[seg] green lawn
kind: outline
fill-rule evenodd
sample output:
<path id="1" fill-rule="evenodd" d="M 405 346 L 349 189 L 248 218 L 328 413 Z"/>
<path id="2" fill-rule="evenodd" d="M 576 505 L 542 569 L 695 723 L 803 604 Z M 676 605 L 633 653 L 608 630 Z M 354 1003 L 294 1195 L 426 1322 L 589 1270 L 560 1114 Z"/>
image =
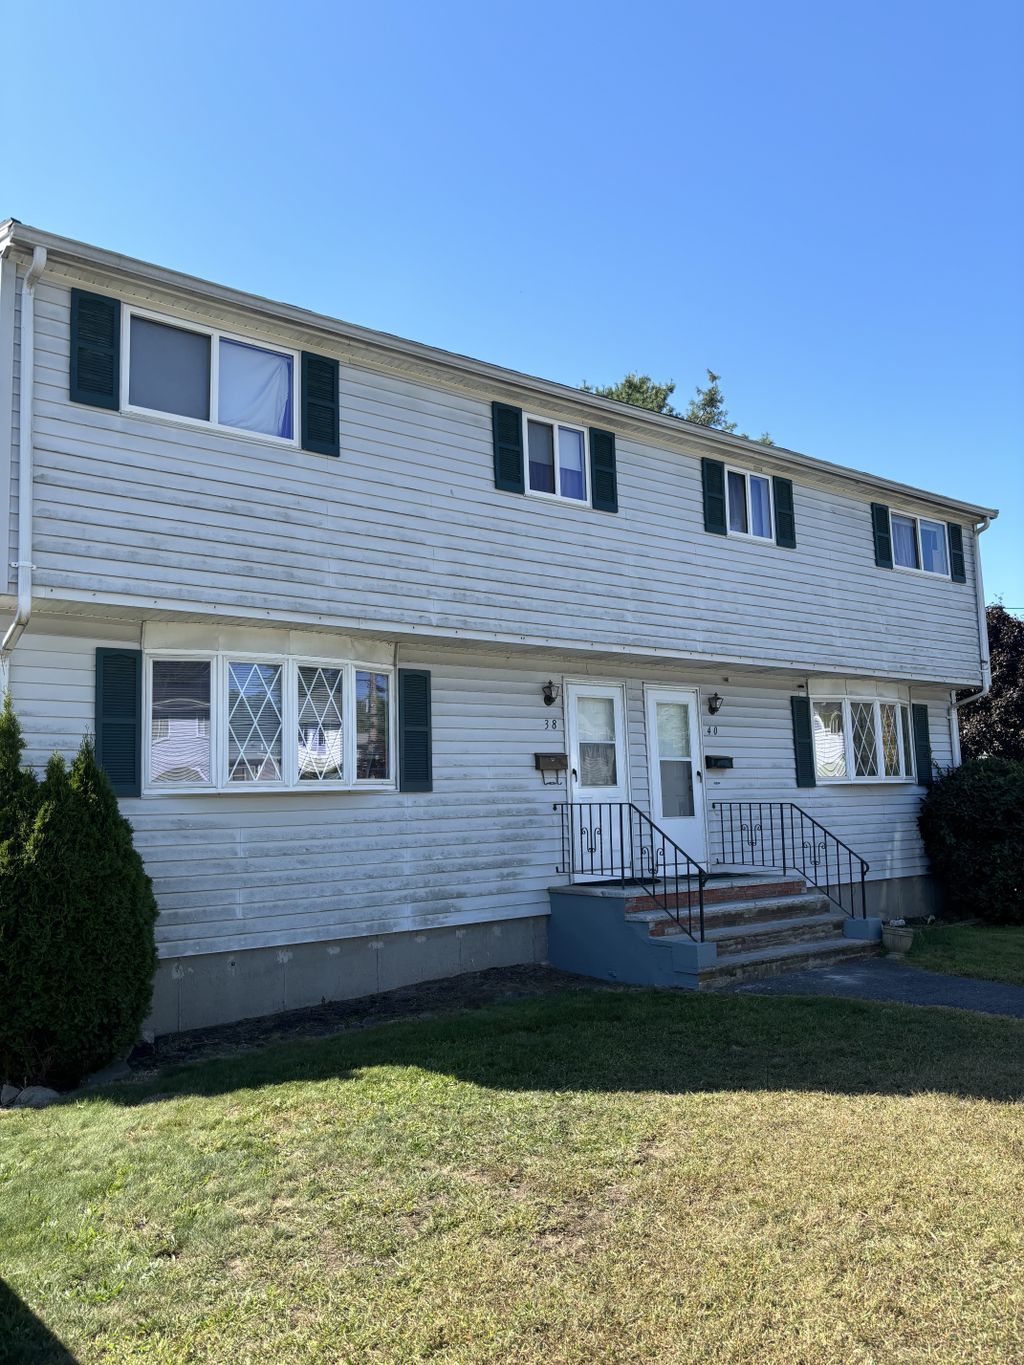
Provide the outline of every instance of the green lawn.
<path id="1" fill-rule="evenodd" d="M 1024 1357 L 1024 1024 L 994 1017 L 829 1000 L 582 991 L 424 1021 L 413 1021 L 221 1059 L 37 1113 L 14 1111 L 0 1116 L 0 1262 L 11 1289 L 81 1361 L 340 1362 L 830 1362 L 1006 1362 Z M 26 1317 L 0 1295 L 0 1361 L 68 1358 L 31 1345 Z"/>
<path id="2" fill-rule="evenodd" d="M 1024 985 L 1024 926 L 950 925 L 934 925 L 915 931 L 913 945 L 906 958 L 912 965 L 934 971 Z"/>

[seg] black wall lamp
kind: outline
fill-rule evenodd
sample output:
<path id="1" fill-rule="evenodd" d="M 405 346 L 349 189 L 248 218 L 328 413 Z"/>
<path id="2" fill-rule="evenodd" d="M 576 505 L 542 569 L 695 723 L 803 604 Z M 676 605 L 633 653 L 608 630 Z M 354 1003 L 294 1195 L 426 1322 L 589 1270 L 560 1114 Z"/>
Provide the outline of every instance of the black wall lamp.
<path id="1" fill-rule="evenodd" d="M 718 714 L 724 702 L 724 698 L 716 691 L 707 699 L 708 711 L 713 716 Z"/>
<path id="2" fill-rule="evenodd" d="M 541 688 L 545 706 L 552 706 L 560 695 L 561 689 L 551 679 Z"/>

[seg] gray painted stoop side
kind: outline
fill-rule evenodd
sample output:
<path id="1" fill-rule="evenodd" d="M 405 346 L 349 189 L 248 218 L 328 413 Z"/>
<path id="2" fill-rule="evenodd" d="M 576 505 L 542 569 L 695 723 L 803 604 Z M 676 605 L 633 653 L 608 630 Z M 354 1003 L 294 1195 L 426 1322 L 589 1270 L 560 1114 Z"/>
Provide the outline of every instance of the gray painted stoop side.
<path id="1" fill-rule="evenodd" d="M 576 885 L 550 888 L 549 962 L 557 968 L 607 981 L 698 990 L 874 954 L 881 935 L 880 919 L 852 919 L 800 878 L 772 873 L 765 875 L 715 876 L 705 889 L 705 941 L 696 942 L 640 888 L 616 885 Z"/>

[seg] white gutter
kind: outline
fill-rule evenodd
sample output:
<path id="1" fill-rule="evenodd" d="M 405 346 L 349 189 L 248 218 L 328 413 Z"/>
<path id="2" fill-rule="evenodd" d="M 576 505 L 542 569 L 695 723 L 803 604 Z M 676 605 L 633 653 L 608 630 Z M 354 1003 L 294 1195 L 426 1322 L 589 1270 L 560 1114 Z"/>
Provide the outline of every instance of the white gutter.
<path id="1" fill-rule="evenodd" d="M 17 569 L 17 605 L 15 617 L 0 644 L 0 661 L 6 679 L 10 656 L 29 622 L 32 610 L 33 468 L 34 350 L 34 308 L 35 286 L 46 265 L 48 253 L 44 247 L 36 246 L 22 285 L 20 327 L 19 462 L 17 559 L 10 566 Z"/>
<path id="2" fill-rule="evenodd" d="M 978 702 L 988 696 L 991 686 L 991 665 L 987 626 L 987 617 L 980 549 L 980 537 L 989 527 L 991 520 L 987 515 L 975 529 L 974 559 L 975 563 L 975 582 L 982 678 L 982 687 L 958 701 L 953 693 L 951 697 L 950 716 L 951 744 L 954 766 L 960 766 L 960 742 L 958 712 L 961 707 Z"/>

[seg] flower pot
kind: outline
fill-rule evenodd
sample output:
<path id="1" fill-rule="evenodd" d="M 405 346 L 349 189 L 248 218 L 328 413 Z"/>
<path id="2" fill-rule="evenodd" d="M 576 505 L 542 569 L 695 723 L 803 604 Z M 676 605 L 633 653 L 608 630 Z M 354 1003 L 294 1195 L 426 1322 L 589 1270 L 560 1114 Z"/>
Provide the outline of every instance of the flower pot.
<path id="1" fill-rule="evenodd" d="M 903 956 L 910 948 L 913 941 L 914 931 L 906 927 L 895 927 L 883 926 L 882 933 L 882 942 L 888 953 L 894 956 Z"/>

